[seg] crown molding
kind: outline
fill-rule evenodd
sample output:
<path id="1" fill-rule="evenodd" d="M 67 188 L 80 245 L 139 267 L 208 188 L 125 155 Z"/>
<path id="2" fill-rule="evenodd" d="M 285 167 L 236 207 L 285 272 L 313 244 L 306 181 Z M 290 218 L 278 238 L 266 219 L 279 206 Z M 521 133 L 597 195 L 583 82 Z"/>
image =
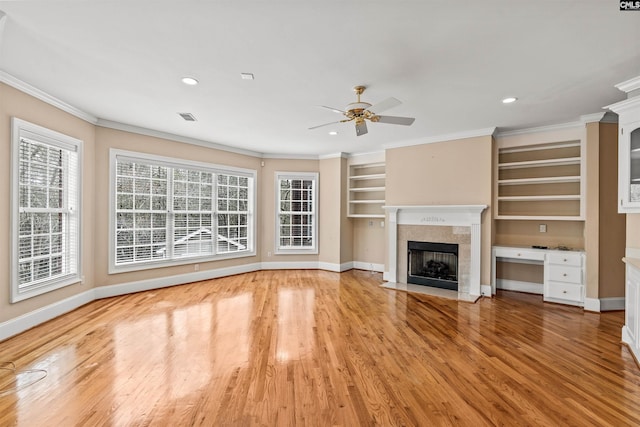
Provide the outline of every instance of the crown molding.
<path id="1" fill-rule="evenodd" d="M 379 151 L 365 152 L 349 153 L 347 157 L 352 159 L 357 158 L 361 156 L 383 155 L 385 154 L 385 150 L 377 150 Z"/>
<path id="2" fill-rule="evenodd" d="M 405 147 L 419 145 L 463 139 L 486 136 L 493 136 L 497 128 L 495 127 L 491 127 L 489 128 L 479 129 L 446 134 L 431 137 L 427 137 L 418 139 L 394 143 L 384 144 L 382 148 L 388 149 Z"/>
<path id="3" fill-rule="evenodd" d="M 620 90 L 626 93 L 628 93 L 638 89 L 640 89 L 640 76 L 638 76 L 633 78 L 615 85 L 613 86 Z"/>
<path id="4" fill-rule="evenodd" d="M 531 134 L 554 131 L 570 129 L 575 128 L 581 128 L 584 126 L 584 122 L 579 121 L 565 123 L 543 126 L 521 129 L 498 132 L 495 136 L 498 138 L 510 136 Z"/>
<path id="5" fill-rule="evenodd" d="M 25 82 L 2 70 L 0 70 L 0 82 L 4 83 L 18 90 L 34 97 L 46 103 L 94 125 L 98 122 L 98 118 L 67 103 Z"/>
<path id="6" fill-rule="evenodd" d="M 336 158 L 345 158 L 345 159 L 349 157 L 349 153 L 339 152 L 337 153 L 333 153 L 324 155 L 320 155 L 319 154 L 318 159 L 321 160 Z"/>
<path id="7" fill-rule="evenodd" d="M 263 154 L 254 151 L 236 148 L 225 145 L 215 143 L 189 137 L 186 137 L 170 133 L 136 126 L 102 119 L 98 119 L 96 125 L 101 127 L 123 131 L 134 133 L 142 135 L 160 138 L 178 142 L 186 143 L 233 153 L 262 158 Z"/>
<path id="8" fill-rule="evenodd" d="M 604 107 L 605 108 L 617 113 L 623 112 L 631 108 L 635 109 L 640 102 L 640 96 L 638 96 L 621 101 Z"/>
<path id="9" fill-rule="evenodd" d="M 266 159 L 272 159 L 295 160 L 319 160 L 319 155 L 310 155 L 294 154 L 262 153 L 261 158 Z"/>
<path id="10" fill-rule="evenodd" d="M 580 116 L 580 121 L 584 124 L 596 122 L 600 122 L 604 117 L 606 113 L 606 111 L 595 113 Z"/>

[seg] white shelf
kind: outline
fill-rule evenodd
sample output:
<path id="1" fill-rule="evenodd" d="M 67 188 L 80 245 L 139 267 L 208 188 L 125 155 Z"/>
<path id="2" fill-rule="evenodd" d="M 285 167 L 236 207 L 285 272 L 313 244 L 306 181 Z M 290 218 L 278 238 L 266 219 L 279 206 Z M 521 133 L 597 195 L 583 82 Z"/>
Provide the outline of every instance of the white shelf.
<path id="1" fill-rule="evenodd" d="M 354 180 L 368 180 L 381 179 L 385 179 L 386 175 L 387 174 L 381 173 L 379 174 L 359 175 L 354 176 L 350 176 L 349 179 Z"/>
<path id="2" fill-rule="evenodd" d="M 546 201 L 569 200 L 580 200 L 580 195 L 546 195 L 542 196 L 502 196 L 498 197 L 498 201 Z"/>
<path id="3" fill-rule="evenodd" d="M 385 182 L 386 178 L 385 167 L 385 163 L 378 158 L 366 163 L 353 164 L 349 165 L 348 186 L 348 211 L 347 216 L 353 218 L 385 218 L 385 213 L 383 207 L 385 204 Z"/>
<path id="4" fill-rule="evenodd" d="M 499 164 L 499 169 L 515 169 L 526 168 L 541 167 L 556 166 L 575 165 L 579 165 L 581 161 L 580 157 L 571 157 L 567 158 L 561 158 L 553 159 L 537 160 L 516 162 L 504 163 Z"/>
<path id="5" fill-rule="evenodd" d="M 513 179 L 498 180 L 498 185 L 515 185 L 538 184 L 563 183 L 567 183 L 580 182 L 581 178 L 580 176 L 561 176 L 557 177 L 552 177 L 527 178 Z"/>
<path id="6" fill-rule="evenodd" d="M 560 221 L 581 221 L 585 218 L 581 216 L 564 216 L 542 215 L 497 215 L 494 219 L 505 220 L 537 220 Z"/>
<path id="7" fill-rule="evenodd" d="M 385 191 L 385 187 L 363 187 L 359 188 L 349 188 L 349 191 L 354 192 L 370 192 L 381 191 Z"/>

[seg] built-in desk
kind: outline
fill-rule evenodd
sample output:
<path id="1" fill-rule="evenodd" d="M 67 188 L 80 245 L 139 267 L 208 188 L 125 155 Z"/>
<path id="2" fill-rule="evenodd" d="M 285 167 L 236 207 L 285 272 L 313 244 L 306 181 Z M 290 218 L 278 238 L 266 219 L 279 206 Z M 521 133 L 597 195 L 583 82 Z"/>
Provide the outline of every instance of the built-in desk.
<path id="1" fill-rule="evenodd" d="M 536 249 L 528 247 L 518 247 L 494 246 L 492 252 L 492 274 L 491 281 L 492 291 L 495 295 L 497 286 L 496 269 L 496 261 L 501 260 L 512 262 L 531 263 L 543 265 L 544 270 L 542 288 L 542 294 L 545 301 L 574 305 L 583 306 L 585 293 L 584 278 L 584 251 L 567 251 L 555 249 Z M 524 291 L 531 291 L 525 288 Z"/>

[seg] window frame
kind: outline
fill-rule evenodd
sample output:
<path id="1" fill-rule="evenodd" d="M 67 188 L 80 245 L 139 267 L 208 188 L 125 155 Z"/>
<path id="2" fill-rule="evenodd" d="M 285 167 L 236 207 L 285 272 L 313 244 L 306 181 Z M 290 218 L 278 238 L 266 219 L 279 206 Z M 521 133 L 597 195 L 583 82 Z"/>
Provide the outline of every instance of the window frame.
<path id="1" fill-rule="evenodd" d="M 318 222 L 319 202 L 318 198 L 319 192 L 319 172 L 283 172 L 279 171 L 275 173 L 275 235 L 275 254 L 318 254 L 318 250 L 319 246 L 318 242 L 319 238 L 318 233 Z M 298 246 L 300 247 L 284 247 L 280 245 L 280 229 L 281 203 L 280 182 L 283 180 L 309 180 L 313 181 L 312 202 L 312 208 L 311 215 L 313 220 L 312 227 L 312 245 L 308 247 Z"/>
<path id="2" fill-rule="evenodd" d="M 115 274 L 125 272 L 146 270 L 172 266 L 185 265 L 220 260 L 256 256 L 257 217 L 256 212 L 257 184 L 257 174 L 256 170 L 176 158 L 112 148 L 110 152 L 109 167 L 109 257 L 108 274 Z M 219 174 L 242 176 L 249 178 L 248 223 L 248 249 L 244 251 L 217 253 L 217 240 L 213 242 L 213 254 L 186 256 L 168 259 L 146 261 L 121 265 L 116 265 L 116 244 L 117 232 L 116 221 L 117 200 L 116 189 L 116 167 L 118 158 L 141 162 L 158 166 L 166 166 L 170 168 L 178 168 L 195 169 L 214 174 L 213 184 L 212 217 L 212 228 L 217 228 L 217 217 L 218 213 L 217 200 L 217 180 Z M 174 211 L 172 205 L 167 205 L 168 214 L 166 230 L 172 229 Z M 172 200 L 173 194 L 168 194 L 168 203 Z"/>
<path id="3" fill-rule="evenodd" d="M 10 259 L 11 281 L 10 302 L 15 303 L 68 286 L 83 282 L 82 261 L 82 209 L 83 175 L 83 141 L 65 134 L 35 124 L 12 116 L 11 121 L 11 163 L 10 167 L 11 175 L 11 210 L 10 229 L 11 248 Z M 63 225 L 63 259 L 70 269 L 68 273 L 55 277 L 33 282 L 22 290 L 19 283 L 19 269 L 20 257 L 19 252 L 20 230 L 20 152 L 22 139 L 28 140 L 60 149 L 68 153 L 75 153 L 74 167 L 63 168 L 62 185 L 64 204 L 69 203 L 73 197 L 76 206 L 65 206 L 56 209 L 67 210 L 65 214 L 66 220 Z M 75 178 L 69 175 L 75 168 Z M 53 208 L 42 208 L 44 213 Z M 70 183 L 71 179 L 75 179 L 75 184 Z M 74 191 L 75 195 L 70 195 L 69 191 Z"/>

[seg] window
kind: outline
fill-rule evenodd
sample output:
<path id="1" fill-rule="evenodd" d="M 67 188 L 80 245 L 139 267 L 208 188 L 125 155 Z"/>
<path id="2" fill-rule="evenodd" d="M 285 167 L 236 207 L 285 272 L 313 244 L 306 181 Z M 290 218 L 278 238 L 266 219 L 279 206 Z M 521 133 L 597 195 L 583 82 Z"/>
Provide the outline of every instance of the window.
<path id="1" fill-rule="evenodd" d="M 232 257 L 254 255 L 253 232 L 253 215 L 255 171 L 146 155 L 112 149 L 113 240 L 111 253 L 110 272 L 116 272 Z"/>
<path id="2" fill-rule="evenodd" d="M 81 157 L 82 141 L 13 117 L 12 122 L 12 273 L 11 301 L 16 302 L 81 281 L 80 262 L 80 229 Z"/>
<path id="3" fill-rule="evenodd" d="M 277 253 L 317 253 L 317 189 L 318 173 L 282 173 L 278 172 L 276 176 L 277 186 L 277 204 L 278 208 L 277 223 Z"/>

